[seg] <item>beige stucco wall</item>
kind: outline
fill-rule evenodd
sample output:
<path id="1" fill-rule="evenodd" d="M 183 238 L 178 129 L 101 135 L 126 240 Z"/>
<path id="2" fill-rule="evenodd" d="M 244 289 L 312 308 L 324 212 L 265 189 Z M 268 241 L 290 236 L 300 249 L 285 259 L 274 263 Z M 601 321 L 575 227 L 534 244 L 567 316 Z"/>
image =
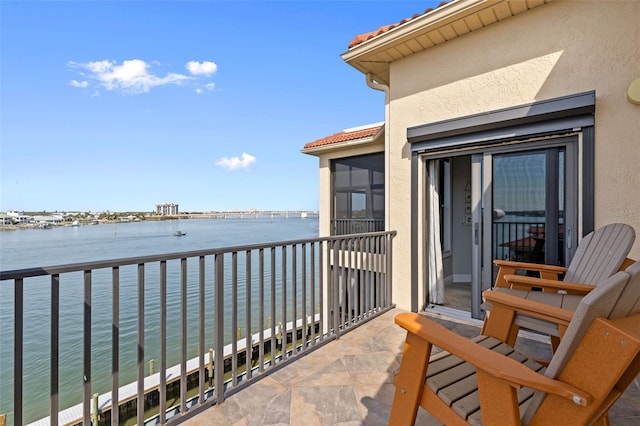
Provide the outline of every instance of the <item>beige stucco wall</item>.
<path id="1" fill-rule="evenodd" d="M 391 64 L 390 102 L 388 124 L 390 143 L 389 228 L 399 231 L 394 243 L 394 300 L 400 308 L 410 309 L 411 255 L 410 148 L 406 140 L 406 129 L 413 126 L 592 90 L 596 91 L 595 227 L 614 222 L 625 222 L 635 227 L 639 236 L 630 256 L 640 259 L 640 107 L 626 102 L 626 89 L 633 80 L 640 77 L 640 1 L 557 1 L 458 38 Z"/>

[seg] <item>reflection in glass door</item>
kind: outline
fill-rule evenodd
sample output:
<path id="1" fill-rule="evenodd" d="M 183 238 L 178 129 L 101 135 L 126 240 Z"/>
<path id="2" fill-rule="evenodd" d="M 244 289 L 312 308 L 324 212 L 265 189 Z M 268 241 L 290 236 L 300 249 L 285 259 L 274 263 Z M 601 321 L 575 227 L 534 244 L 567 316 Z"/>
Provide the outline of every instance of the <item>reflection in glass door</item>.
<path id="1" fill-rule="evenodd" d="M 490 212 L 491 234 L 491 258 L 558 265 L 564 265 L 565 261 L 564 239 L 566 210 L 565 183 L 565 149 L 560 147 L 537 151 L 492 155 L 491 197 L 492 205 Z M 494 267 L 492 279 L 497 272 Z"/>

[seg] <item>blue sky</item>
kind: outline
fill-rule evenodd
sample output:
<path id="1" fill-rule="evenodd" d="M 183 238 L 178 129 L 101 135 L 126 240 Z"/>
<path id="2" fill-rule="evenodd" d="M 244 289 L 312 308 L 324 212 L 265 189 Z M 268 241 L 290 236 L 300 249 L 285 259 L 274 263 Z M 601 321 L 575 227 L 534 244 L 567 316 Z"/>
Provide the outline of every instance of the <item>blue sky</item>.
<path id="1" fill-rule="evenodd" d="M 341 56 L 354 36 L 401 20 L 439 4 L 435 1 L 117 1 L 0 1 L 0 211 L 151 211 L 158 202 L 178 202 L 181 211 L 215 211 L 239 209 L 314 210 L 318 207 L 318 158 L 299 153 L 304 144 L 347 128 L 384 120 L 384 94 L 368 88 L 363 75 L 342 61 Z"/>

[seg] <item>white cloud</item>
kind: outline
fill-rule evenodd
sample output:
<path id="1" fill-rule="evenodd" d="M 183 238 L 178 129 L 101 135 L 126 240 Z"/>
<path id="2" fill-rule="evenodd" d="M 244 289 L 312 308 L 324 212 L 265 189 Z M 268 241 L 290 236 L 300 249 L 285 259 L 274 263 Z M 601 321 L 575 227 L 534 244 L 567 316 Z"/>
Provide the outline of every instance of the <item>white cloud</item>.
<path id="1" fill-rule="evenodd" d="M 242 168 L 247 168 L 256 161 L 256 157 L 246 153 L 242 153 L 241 158 L 236 156 L 229 158 L 224 157 L 217 161 L 215 164 L 230 171 Z"/>
<path id="2" fill-rule="evenodd" d="M 198 94 L 199 95 L 204 93 L 205 91 L 205 89 L 210 92 L 215 90 L 215 84 L 212 82 L 209 83 L 205 84 L 204 88 L 200 87 L 195 89 L 196 94 Z"/>
<path id="3" fill-rule="evenodd" d="M 74 87 L 80 88 L 84 88 L 88 87 L 89 83 L 87 81 L 83 81 L 81 82 L 74 79 L 70 81 L 70 85 Z"/>
<path id="4" fill-rule="evenodd" d="M 70 61 L 67 66 L 80 75 L 82 79 L 72 79 L 69 84 L 74 87 L 81 88 L 90 88 L 94 89 L 93 93 L 98 93 L 99 88 L 129 94 L 138 94 L 150 92 L 151 88 L 168 85 L 181 85 L 191 82 L 197 83 L 200 87 L 195 89 L 196 94 L 201 94 L 207 91 L 213 91 L 216 85 L 212 82 L 206 83 L 202 81 L 198 83 L 203 77 L 211 77 L 217 70 L 217 64 L 210 61 L 191 61 L 186 64 L 186 68 L 190 74 L 169 72 L 164 75 L 160 75 L 151 68 L 159 66 L 157 62 L 148 63 L 140 59 L 131 59 L 120 62 L 109 60 L 92 61 L 84 63 Z"/>
<path id="5" fill-rule="evenodd" d="M 173 73 L 168 73 L 162 77 L 155 74 L 150 71 L 151 66 L 141 59 L 124 60 L 121 65 L 116 62 L 104 60 L 85 63 L 69 62 L 69 67 L 84 70 L 79 73 L 109 91 L 113 90 L 131 94 L 147 93 L 154 87 L 174 84 L 179 85 L 192 78 L 183 74 Z M 86 81 L 78 84 L 88 83 L 83 87 L 87 87 L 90 84 Z M 81 87 L 73 84 L 74 79 L 71 84 L 76 87 Z"/>
<path id="6" fill-rule="evenodd" d="M 213 62 L 209 61 L 197 62 L 199 61 L 191 61 L 186 64 L 187 70 L 193 75 L 197 75 L 212 76 L 217 70 L 217 64 Z"/>

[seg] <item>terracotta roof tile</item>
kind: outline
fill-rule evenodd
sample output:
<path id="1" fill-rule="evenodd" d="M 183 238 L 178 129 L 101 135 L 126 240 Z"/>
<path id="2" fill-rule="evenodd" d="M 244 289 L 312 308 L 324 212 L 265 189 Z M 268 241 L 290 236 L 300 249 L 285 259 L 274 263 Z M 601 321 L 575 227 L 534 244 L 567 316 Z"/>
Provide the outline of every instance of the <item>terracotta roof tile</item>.
<path id="1" fill-rule="evenodd" d="M 362 34 L 355 36 L 353 40 L 349 44 L 348 48 L 354 47 L 360 44 L 377 36 L 387 32 L 392 29 L 404 24 L 414 19 L 430 12 L 449 3 L 449 1 L 443 1 L 434 8 L 428 8 L 421 14 L 416 14 L 397 23 L 392 24 L 383 26 L 374 31 Z"/>
<path id="2" fill-rule="evenodd" d="M 306 144 L 305 143 L 304 149 L 314 148 L 316 147 L 355 140 L 374 136 L 384 125 L 377 124 L 372 127 L 349 129 L 343 131 Z"/>

